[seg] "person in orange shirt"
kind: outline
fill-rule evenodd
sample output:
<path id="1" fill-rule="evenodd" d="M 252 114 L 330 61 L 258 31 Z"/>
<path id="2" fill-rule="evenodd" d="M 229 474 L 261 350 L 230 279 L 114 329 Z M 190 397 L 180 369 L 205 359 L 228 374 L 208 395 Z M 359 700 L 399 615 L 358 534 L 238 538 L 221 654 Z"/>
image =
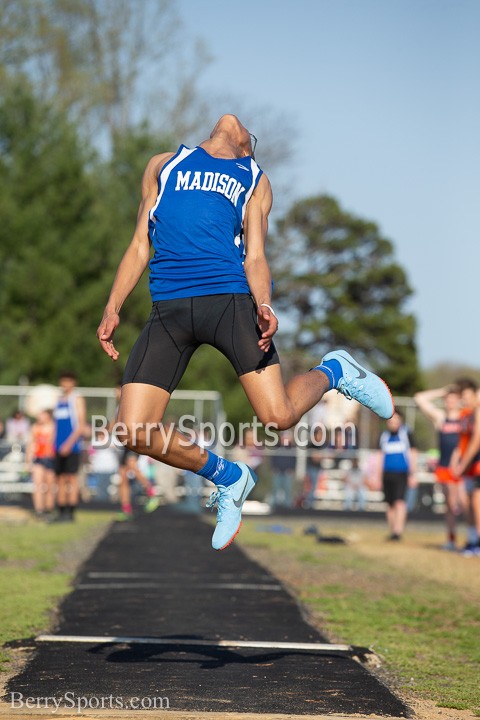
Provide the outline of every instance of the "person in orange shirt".
<path id="1" fill-rule="evenodd" d="M 478 385 L 471 379 L 461 379 L 456 383 L 460 390 L 463 406 L 460 419 L 460 434 L 459 445 L 452 455 L 451 468 L 454 475 L 465 477 L 465 482 L 468 530 L 467 542 L 461 554 L 468 556 L 480 555 L 480 406 L 478 396 Z"/>
<path id="2" fill-rule="evenodd" d="M 44 410 L 39 413 L 36 420 L 31 429 L 31 433 L 26 453 L 26 463 L 30 468 L 33 484 L 33 502 L 34 512 L 37 517 L 46 516 L 54 510 L 54 487 L 55 483 L 54 466 L 54 441 L 55 427 L 51 410 Z"/>

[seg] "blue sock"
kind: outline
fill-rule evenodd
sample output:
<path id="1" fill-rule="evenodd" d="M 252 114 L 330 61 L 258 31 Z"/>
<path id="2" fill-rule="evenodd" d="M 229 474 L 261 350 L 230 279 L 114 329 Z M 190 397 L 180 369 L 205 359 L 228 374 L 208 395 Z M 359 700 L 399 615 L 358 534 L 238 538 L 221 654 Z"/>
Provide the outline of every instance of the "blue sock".
<path id="1" fill-rule="evenodd" d="M 197 474 L 208 479 L 217 485 L 228 486 L 233 484 L 240 478 L 242 471 L 238 465 L 212 453 L 213 452 L 207 451 L 208 458 L 206 463 L 203 468 L 198 471 Z"/>
<path id="2" fill-rule="evenodd" d="M 343 375 L 342 369 L 341 365 L 338 360 L 332 359 L 323 362 L 319 365 L 313 368 L 313 370 L 318 370 L 324 373 L 329 381 L 329 390 L 337 388 L 338 382 Z"/>

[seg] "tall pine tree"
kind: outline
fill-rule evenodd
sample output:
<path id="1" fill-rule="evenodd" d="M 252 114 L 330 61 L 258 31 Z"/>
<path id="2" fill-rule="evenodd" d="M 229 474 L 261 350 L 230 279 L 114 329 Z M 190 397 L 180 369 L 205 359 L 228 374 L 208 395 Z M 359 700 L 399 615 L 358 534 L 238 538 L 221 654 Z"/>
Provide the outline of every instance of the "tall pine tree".
<path id="1" fill-rule="evenodd" d="M 275 282 L 275 304 L 286 314 L 285 339 L 291 349 L 319 357 L 334 346 L 350 348 L 388 379 L 391 389 L 397 393 L 409 393 L 417 389 L 419 380 L 415 336 L 416 325 L 414 317 L 408 309 L 408 301 L 412 293 L 404 270 L 395 259 L 392 243 L 381 234 L 376 224 L 345 211 L 334 198 L 323 195 L 296 202 L 279 222 L 271 243 L 271 253 Z"/>

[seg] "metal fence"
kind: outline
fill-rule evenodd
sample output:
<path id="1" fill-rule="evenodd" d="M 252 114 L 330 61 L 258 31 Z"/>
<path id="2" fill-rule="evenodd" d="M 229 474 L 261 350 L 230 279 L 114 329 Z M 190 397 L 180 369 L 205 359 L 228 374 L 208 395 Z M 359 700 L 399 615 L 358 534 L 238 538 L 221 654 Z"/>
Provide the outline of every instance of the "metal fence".
<path id="1" fill-rule="evenodd" d="M 322 469 L 313 480 L 311 458 L 315 450 L 310 447 L 295 447 L 291 449 L 262 447 L 261 452 L 260 475 L 262 481 L 259 485 L 260 499 L 270 501 L 274 500 L 275 465 L 273 458 L 283 454 L 293 455 L 294 475 L 292 482 L 293 502 L 301 506 L 316 509 L 343 509 L 349 501 L 349 477 L 354 463 L 364 466 L 368 455 L 377 447 L 378 435 L 381 428 L 380 421 L 371 413 L 362 408 L 359 412 L 357 426 L 357 447 L 343 452 L 342 458 L 332 463 L 332 448 L 321 449 Z M 25 443 L 0 440 L 0 501 L 12 501 L 33 492 L 28 469 L 25 464 Z M 175 420 L 186 415 L 193 416 L 197 425 L 209 422 L 218 429 L 226 420 L 220 393 L 213 391 L 185 391 L 175 390 L 168 408 L 168 418 Z M 417 506 L 437 512 L 443 512 L 443 495 L 435 484 L 427 453 L 420 453 L 418 475 L 420 486 L 417 501 Z M 102 415 L 109 419 L 114 419 L 116 408 L 115 390 L 111 388 L 95 388 L 79 387 L 78 392 L 86 399 L 88 416 Z M 10 415 L 18 409 L 28 411 L 31 400 L 39 388 L 27 386 L 0 386 L 0 416 Z M 383 496 L 380 489 L 372 487 L 367 480 L 360 497 L 353 497 L 353 507 L 361 506 L 368 510 L 383 510 Z M 413 398 L 396 398 L 396 405 L 403 410 L 408 425 L 415 430 L 420 420 Z M 90 471 L 87 457 L 82 472 L 83 496 L 90 501 L 96 501 L 95 488 L 89 487 Z M 177 498 L 182 499 L 187 492 L 182 474 L 179 474 L 176 489 Z M 118 476 L 112 474 L 109 496 L 113 500 L 117 500 Z M 221 442 L 216 444 L 216 449 L 235 459 L 233 450 L 221 447 Z M 207 494 L 212 486 L 203 484 L 200 495 Z"/>

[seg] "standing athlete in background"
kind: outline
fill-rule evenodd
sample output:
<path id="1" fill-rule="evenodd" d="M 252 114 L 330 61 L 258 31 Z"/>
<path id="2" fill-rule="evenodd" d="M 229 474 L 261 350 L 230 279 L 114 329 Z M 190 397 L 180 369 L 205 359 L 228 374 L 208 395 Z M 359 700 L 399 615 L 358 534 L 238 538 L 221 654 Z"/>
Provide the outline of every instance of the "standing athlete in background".
<path id="1" fill-rule="evenodd" d="M 272 281 L 264 250 L 273 194 L 267 177 L 254 160 L 251 134 L 234 115 L 223 115 L 207 140 L 192 148 L 181 146 L 178 151 L 154 156 L 147 165 L 142 182 L 142 196 L 134 236 L 120 264 L 97 334 L 104 351 L 115 361 L 119 355 L 112 342 L 123 303 L 138 282 L 150 259 L 150 244 L 155 248 L 150 265 L 150 284 L 153 306 L 149 319 L 131 353 L 125 370 L 118 419 L 127 429 L 127 447 L 171 465 L 202 475 L 218 486 L 208 504 L 218 504 L 217 524 L 212 541 L 214 549 L 224 549 L 240 529 L 242 505 L 257 481 L 254 472 L 244 463 L 233 463 L 197 446 L 176 430 L 167 443 L 160 427 L 171 394 L 180 380 L 194 351 L 204 342 L 217 348 L 230 360 L 259 420 L 285 430 L 292 426 L 332 388 L 387 418 L 393 414 L 393 398 L 382 380 L 356 363 L 346 351 L 333 351 L 324 357 L 322 364 L 284 384 L 273 339 L 279 323 L 271 306 Z M 148 423 L 160 428 L 149 436 Z"/>
<path id="2" fill-rule="evenodd" d="M 82 439 L 86 429 L 86 406 L 85 399 L 76 391 L 77 377 L 74 372 L 66 371 L 60 374 L 59 382 L 62 392 L 53 413 L 55 425 L 55 471 L 57 486 L 56 500 L 58 513 L 55 521 L 73 521 L 75 510 L 79 501 L 79 493 L 78 474 L 80 463 L 80 455 L 82 448 Z"/>
<path id="3" fill-rule="evenodd" d="M 453 474 L 464 477 L 465 493 L 464 501 L 468 528 L 467 533 L 467 541 L 461 553 L 468 557 L 480 555 L 480 405 L 478 395 L 478 386 L 473 380 L 466 378 L 457 380 L 463 406 L 460 421 L 460 436 L 459 443 L 452 456 L 451 467 Z"/>
<path id="4" fill-rule="evenodd" d="M 461 493 L 462 479 L 453 474 L 450 467 L 452 455 L 458 444 L 460 431 L 460 394 L 458 388 L 441 388 L 417 393 L 414 397 L 416 403 L 419 408 L 432 422 L 438 433 L 438 438 L 440 455 L 438 465 L 435 472 L 437 481 L 442 486 L 445 498 L 446 507 L 447 543 L 443 548 L 450 550 L 456 550 L 456 520 L 461 510 Z M 443 407 L 439 407 L 435 401 L 443 399 Z"/>
<path id="5" fill-rule="evenodd" d="M 145 512 L 151 513 L 159 507 L 159 501 L 155 494 L 154 488 L 146 476 L 141 470 L 139 466 L 139 456 L 134 452 L 124 449 L 120 462 L 119 473 L 120 480 L 119 491 L 121 510 L 116 519 L 119 521 L 125 521 L 133 519 L 132 493 L 131 482 L 137 481 L 145 493 L 147 500 L 144 506 Z M 148 461 L 148 458 L 143 459 Z"/>
<path id="6" fill-rule="evenodd" d="M 379 465 L 382 476 L 382 482 L 385 499 L 387 506 L 387 520 L 390 531 L 389 540 L 396 541 L 401 540 L 405 528 L 408 510 L 406 499 L 408 487 L 416 487 L 416 476 L 417 452 L 412 434 L 404 424 L 403 414 L 396 410 L 394 414 L 387 422 L 387 430 L 381 434 L 379 443 L 380 447 L 380 461 Z"/>
<path id="7" fill-rule="evenodd" d="M 33 504 L 35 515 L 39 517 L 46 517 L 53 511 L 55 501 L 54 490 L 55 476 L 54 472 L 55 462 L 55 451 L 54 447 L 55 427 L 51 410 L 43 410 L 38 415 L 31 429 L 31 434 L 26 453 L 26 464 L 30 467 L 33 486 Z"/>

